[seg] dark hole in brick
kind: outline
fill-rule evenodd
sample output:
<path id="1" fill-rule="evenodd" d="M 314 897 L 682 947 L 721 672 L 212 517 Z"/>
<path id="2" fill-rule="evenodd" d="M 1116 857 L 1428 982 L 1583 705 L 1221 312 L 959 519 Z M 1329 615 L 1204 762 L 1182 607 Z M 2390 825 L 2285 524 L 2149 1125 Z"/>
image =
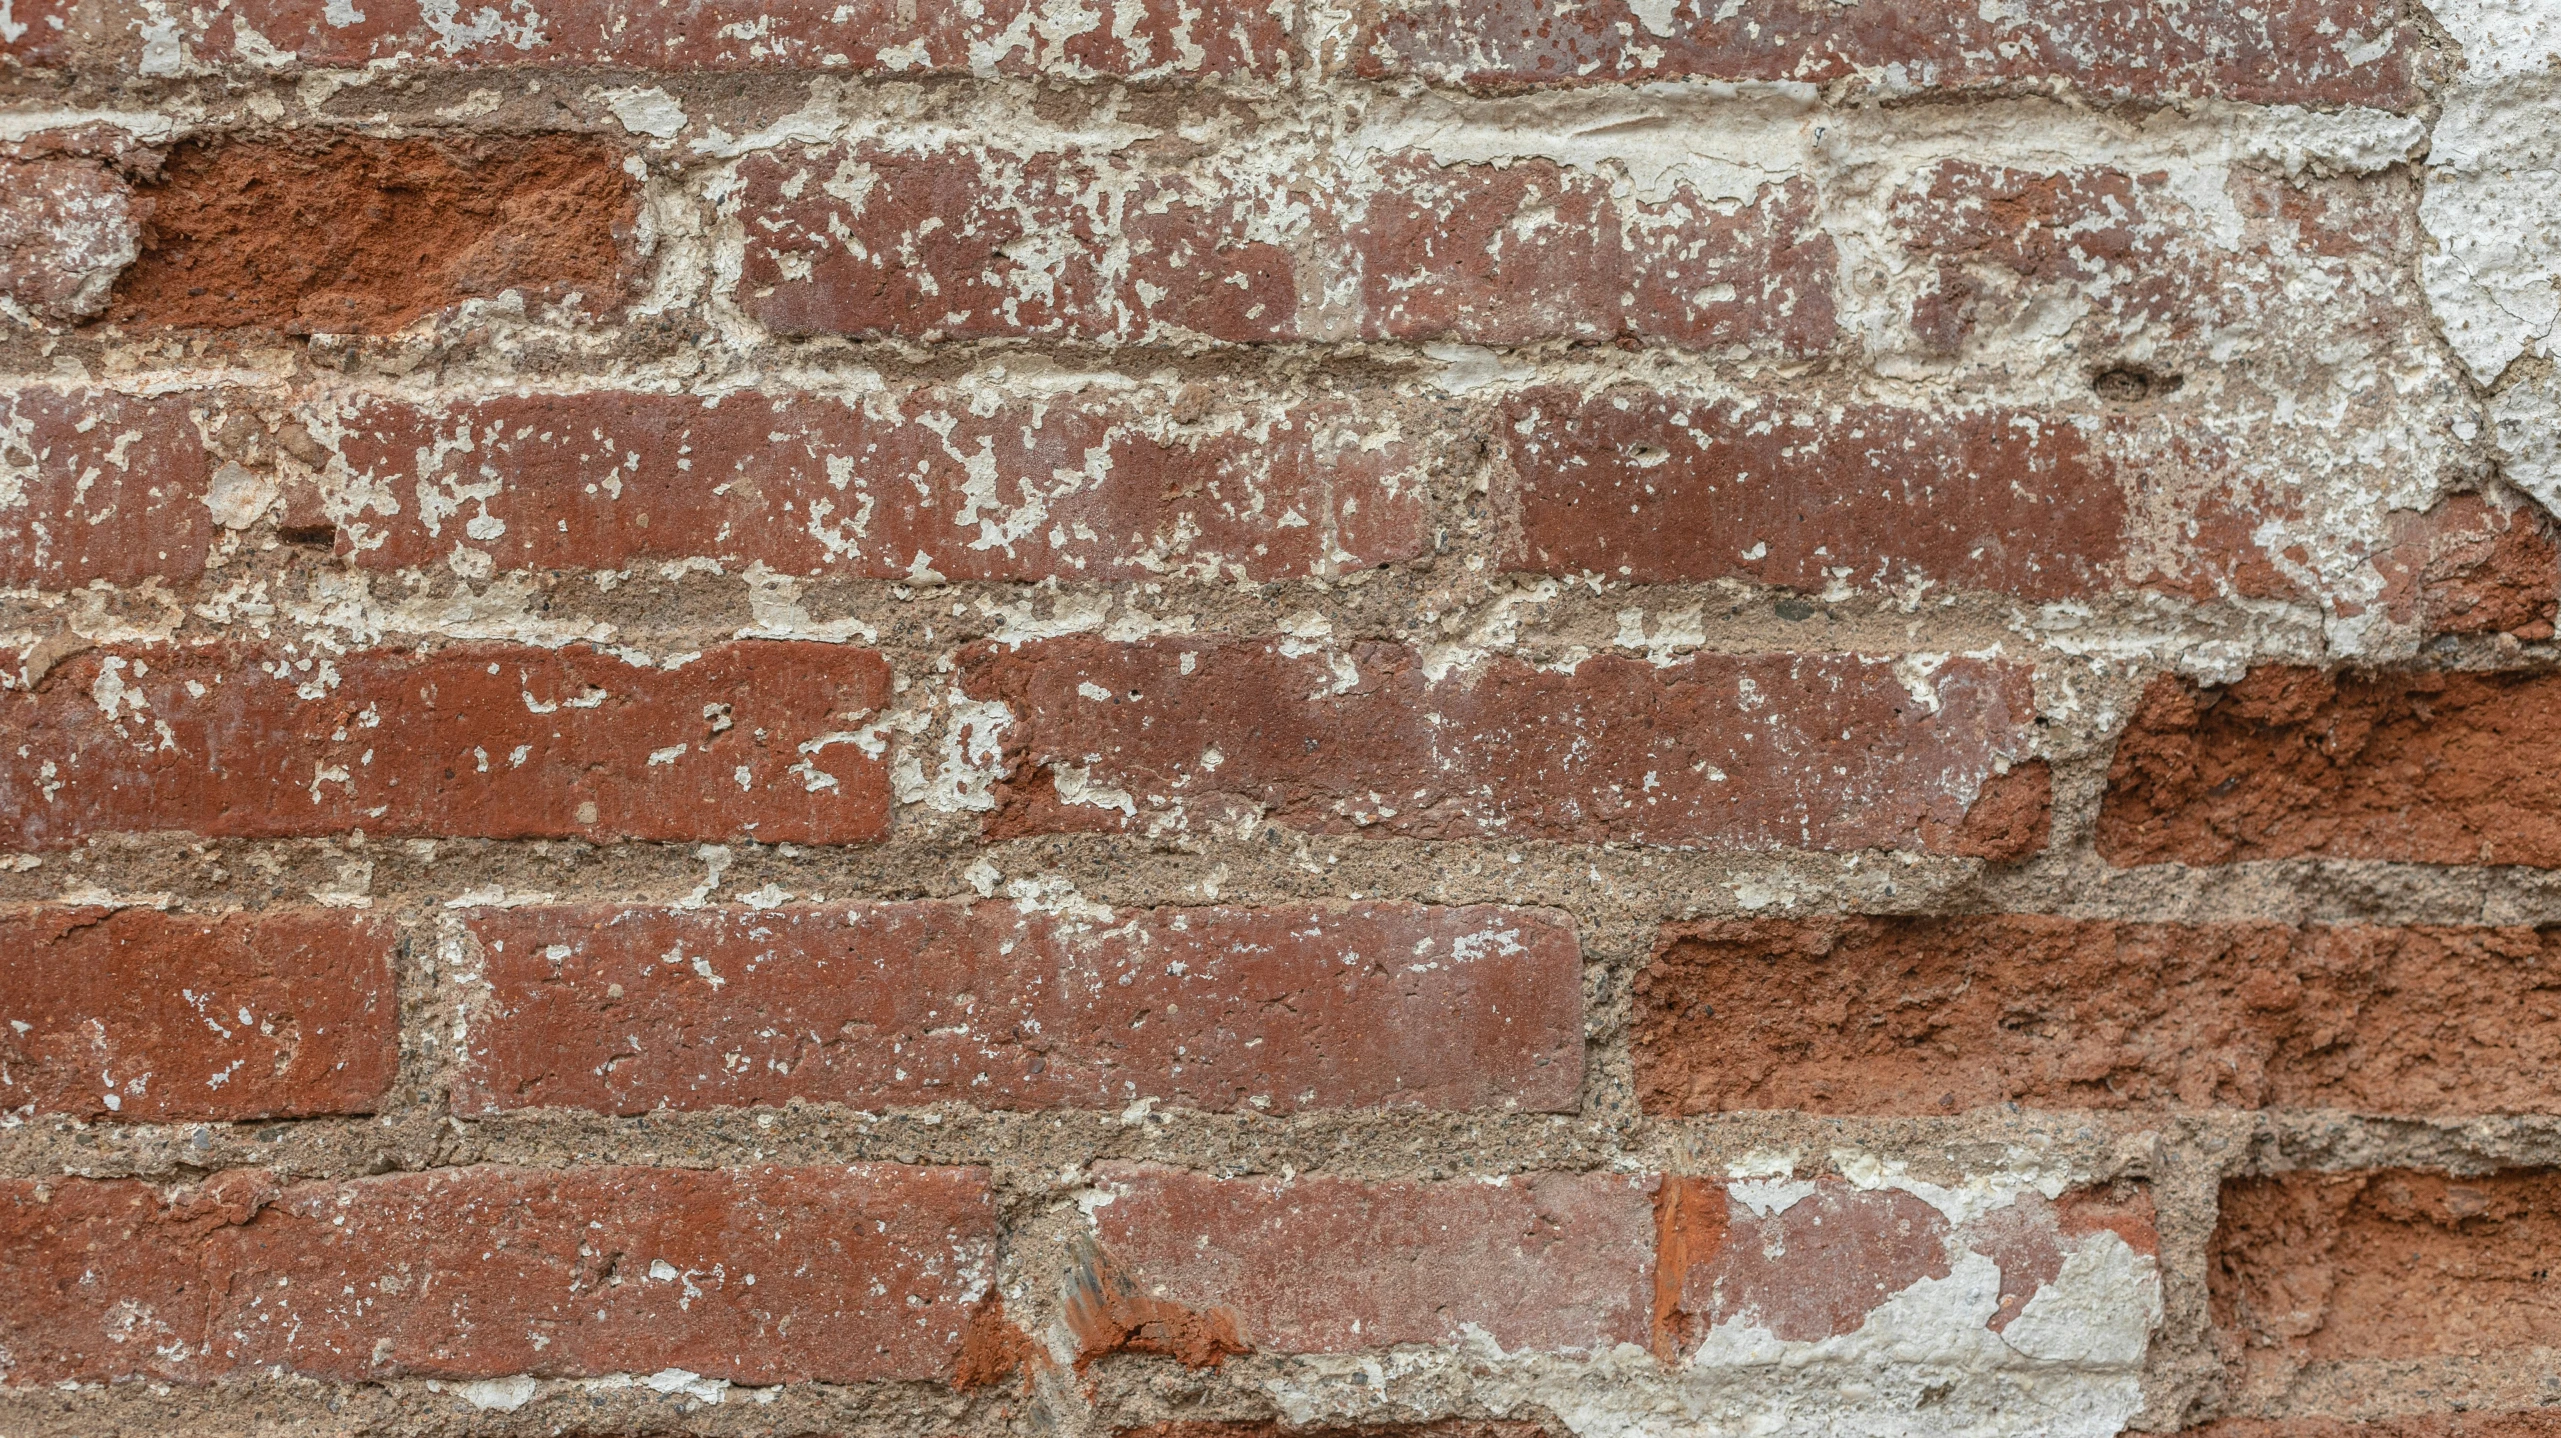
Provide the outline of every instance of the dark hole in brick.
<path id="1" fill-rule="evenodd" d="M 2183 376 L 2175 374 L 2158 374 L 2140 367 L 2120 366 L 2103 371 L 2093 378 L 2092 389 L 2100 398 L 2116 403 L 2135 403 L 2176 392 L 2184 383 Z"/>
<path id="2" fill-rule="evenodd" d="M 286 544 L 301 547 L 327 549 L 334 548 L 338 537 L 336 529 L 331 525 L 281 527 L 278 531 L 278 538 Z"/>

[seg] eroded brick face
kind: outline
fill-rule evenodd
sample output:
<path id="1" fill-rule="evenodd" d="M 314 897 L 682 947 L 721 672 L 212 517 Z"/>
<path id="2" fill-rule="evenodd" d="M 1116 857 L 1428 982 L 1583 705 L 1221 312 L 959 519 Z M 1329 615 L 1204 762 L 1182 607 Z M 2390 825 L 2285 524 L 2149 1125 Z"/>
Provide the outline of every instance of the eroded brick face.
<path id="1" fill-rule="evenodd" d="M 869 1109 L 961 1097 L 988 1108 L 1121 1107 L 1144 1098 L 1195 1109 L 1271 1112 L 1349 1108 L 1571 1110 L 1583 1083 L 1579 952 L 1570 927 L 1535 913 L 1481 906 L 1153 910 L 1120 923 L 1053 917 L 999 902 L 968 906 L 918 903 L 689 912 L 535 907 L 477 913 L 467 923 L 493 992 L 470 1040 L 463 1101 L 485 1111 L 549 1105 L 625 1113 L 812 1100 Z"/>
<path id="2" fill-rule="evenodd" d="M 296 333 L 386 332 L 448 305 L 516 290 L 536 299 L 577 299 L 594 311 L 612 310 L 627 296 L 631 281 L 625 252 L 638 207 L 635 187 L 607 148 L 561 136 L 512 145 L 441 145 L 425 140 L 341 140 L 321 145 L 182 146 L 172 153 L 157 184 L 147 190 L 152 240 L 118 282 L 108 312 L 119 325 L 148 328 L 267 327 Z"/>
<path id="3" fill-rule="evenodd" d="M 2003 914 L 1995 917 L 1724 920 L 1670 927 L 1637 986 L 1637 1075 L 1648 1106 L 1666 1114 L 1758 1109 L 1921 1115 L 2017 1102 L 2052 1108 L 2331 1108 L 2383 1113 L 2537 1112 L 2553 1104 L 2548 1054 L 2561 1004 L 2546 976 L 2550 936 L 2533 928 L 2131 923 Z"/>
<path id="4" fill-rule="evenodd" d="M 2214 863 L 2311 855 L 2427 863 L 2561 864 L 2550 768 L 2540 758 L 2547 713 L 2561 698 L 2552 677 L 2535 672 L 2336 674 L 2270 665 L 2223 689 L 2207 690 L 2166 675 L 2152 682 L 2117 748 L 2098 825 L 2098 848 L 2112 863 Z"/>
<path id="5" fill-rule="evenodd" d="M 2225 1183 L 2208 1276 L 2216 1322 L 2243 1344 L 2318 1360 L 2477 1356 L 2548 1347 L 2561 1318 L 2547 1275 L 2561 1181 L 2548 1170 L 2512 1169 L 2475 1177 L 2391 1169 L 2274 1175 Z"/>

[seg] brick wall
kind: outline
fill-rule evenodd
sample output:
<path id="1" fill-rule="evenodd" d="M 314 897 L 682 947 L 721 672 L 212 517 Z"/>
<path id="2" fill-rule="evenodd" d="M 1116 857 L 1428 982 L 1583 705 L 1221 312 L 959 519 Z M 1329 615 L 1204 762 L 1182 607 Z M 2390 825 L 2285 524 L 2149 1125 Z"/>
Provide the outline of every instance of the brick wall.
<path id="1" fill-rule="evenodd" d="M 1657 1438 L 1730 1433 L 2490 1437 L 2561 1432 L 2561 1142 L 2561 440 L 2561 10 L 2540 1 L 2302 0 L 2294 6 L 1461 0 L 509 0 L 15 0 L 0 34 L 0 1433 L 824 1434 L 946 1438 Z"/>

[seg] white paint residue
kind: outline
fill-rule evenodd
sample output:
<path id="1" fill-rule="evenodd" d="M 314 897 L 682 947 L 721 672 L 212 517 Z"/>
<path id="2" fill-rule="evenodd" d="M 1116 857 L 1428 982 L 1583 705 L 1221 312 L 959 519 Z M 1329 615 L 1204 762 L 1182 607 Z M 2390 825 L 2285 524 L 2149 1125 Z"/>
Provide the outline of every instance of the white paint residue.
<path id="1" fill-rule="evenodd" d="M 682 1394 L 708 1404 L 717 1405 L 723 1401 L 731 1385 L 728 1380 L 707 1379 L 688 1370 L 671 1367 L 643 1377 L 640 1385 L 662 1394 Z"/>
<path id="2" fill-rule="evenodd" d="M 2551 356 L 2561 329 L 2561 121 L 2561 9 L 2541 0 L 2449 0 L 2435 9 L 2464 52 L 2465 70 L 2441 96 L 2419 215 L 2433 242 L 2420 264 L 2428 301 L 2446 340 L 2478 382 L 2495 386 L 2521 356 Z M 2553 512 L 2561 514 L 2561 473 L 2556 473 L 2554 431 L 2561 426 L 2561 389 L 2548 372 L 2519 376 L 2491 399 L 2491 440 L 2511 480 Z"/>
<path id="3" fill-rule="evenodd" d="M 2024 1355 L 2049 1361 L 2139 1366 L 2162 1316 L 2156 1260 L 2138 1253 L 2116 1233 L 2103 1230 L 2081 1241 L 2081 1246 L 2065 1255 L 2059 1275 L 2035 1293 L 2002 1332 L 2006 1343 Z"/>
<path id="4" fill-rule="evenodd" d="M 1830 1156 L 1833 1167 L 1855 1187 L 1868 1190 L 1896 1190 L 1912 1194 L 1940 1211 L 1952 1225 L 1961 1227 L 2031 1191 L 2052 1201 L 2070 1185 L 2070 1174 L 2062 1169 L 2024 1167 L 2020 1169 L 1968 1174 L 1951 1185 L 1940 1185 L 1910 1177 L 1904 1162 L 1848 1150 L 1834 1150 Z M 2013 1151 L 2013 1162 L 2029 1156 Z"/>
<path id="5" fill-rule="evenodd" d="M 1794 1205 L 1818 1191 L 1818 1184 L 1808 1180 L 1778 1179 L 1747 1179 L 1730 1182 L 1726 1187 L 1729 1200 L 1764 1218 L 1781 1214 Z"/>
<path id="6" fill-rule="evenodd" d="M 606 89 L 599 95 L 627 132 L 670 140 L 681 132 L 687 122 L 687 116 L 677 101 L 661 87 Z"/>
<path id="7" fill-rule="evenodd" d="M 512 1412 L 529 1402 L 538 1390 L 538 1381 L 529 1376 L 516 1376 L 475 1381 L 456 1385 L 453 1391 L 476 1409 L 487 1411 Z"/>

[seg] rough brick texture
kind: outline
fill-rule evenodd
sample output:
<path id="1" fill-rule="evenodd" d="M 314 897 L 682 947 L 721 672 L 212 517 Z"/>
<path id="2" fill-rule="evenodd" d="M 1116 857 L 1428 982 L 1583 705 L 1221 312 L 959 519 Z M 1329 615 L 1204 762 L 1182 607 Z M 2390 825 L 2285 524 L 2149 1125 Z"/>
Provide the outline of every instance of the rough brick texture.
<path id="1" fill-rule="evenodd" d="M 320 146 L 246 144 L 176 149 L 149 195 L 151 241 L 117 284 L 108 312 L 119 324 L 142 327 L 268 327 L 296 332 L 381 333 L 459 301 L 515 290 L 535 299 L 580 298 L 590 308 L 613 309 L 630 284 L 623 255 L 637 211 L 634 186 L 608 149 L 563 137 L 516 144 L 453 146 L 422 140 L 344 140 Z"/>
<path id="2" fill-rule="evenodd" d="M 176 828 L 221 835 L 273 837 L 367 830 L 374 833 L 860 841 L 877 837 L 886 821 L 887 781 L 851 731 L 888 696 L 886 664 L 863 649 L 746 641 L 660 669 L 596 650 L 466 644 L 423 655 L 379 651 L 318 658 L 234 645 L 87 651 L 56 664 L 40 687 L 1 698 L 21 744 L 0 760 L 0 832 L 19 846 L 60 846 L 100 833 Z"/>
<path id="3" fill-rule="evenodd" d="M 2208 1273 L 2216 1321 L 2244 1345 L 2288 1349 L 2311 1359 L 2406 1359 L 2439 1354 L 2479 1355 L 2552 1347 L 2561 1322 L 2547 1273 L 2555 1228 L 2561 1225 L 2561 1177 L 2545 1170 L 2511 1170 L 2470 1178 L 2402 1169 L 2324 1173 L 2288 1173 L 2226 1183 Z"/>
<path id="4" fill-rule="evenodd" d="M 0 1108 L 136 1121 L 223 1120 L 367 1112 L 386 1094 L 396 1062 L 398 1023 L 390 926 L 363 914 L 305 909 L 205 919 L 144 909 L 38 908 L 0 914 Z"/>
<path id="5" fill-rule="evenodd" d="M 2167 675 L 2152 681 L 2116 749 L 2097 833 L 2099 850 L 2113 863 L 2213 863 L 2306 856 L 2440 863 L 2561 865 L 2561 804 L 2544 750 L 2561 697 L 2561 681 L 2546 673 L 2327 672 L 2275 665 L 2259 668 L 2228 688 L 2206 689 Z"/>
<path id="6" fill-rule="evenodd" d="M 872 1108 L 960 1097 L 985 1107 L 1120 1106 L 1146 1098 L 1190 1108 L 1278 1113 L 1324 1108 L 1572 1109 L 1582 1084 L 1580 956 L 1570 927 L 1533 913 L 1493 908 L 1161 909 L 1105 924 L 996 904 L 900 904 L 683 912 L 604 907 L 491 910 L 468 921 L 492 990 L 465 1067 L 466 1102 L 491 1111 L 539 1104 L 623 1112 L 812 1100 Z"/>
<path id="7" fill-rule="evenodd" d="M 2134 923 L 2008 916 L 1718 921 L 1671 926 L 1636 986 L 1638 1083 L 1650 1108 L 1682 1114 L 1748 1109 L 1922 1115 L 2017 1101 L 2049 1109 L 2307 1107 L 2394 1113 L 2540 1112 L 2554 1106 L 2551 1047 L 2561 1041 L 2561 998 L 2549 967 L 2554 938 L 2534 928 Z"/>

